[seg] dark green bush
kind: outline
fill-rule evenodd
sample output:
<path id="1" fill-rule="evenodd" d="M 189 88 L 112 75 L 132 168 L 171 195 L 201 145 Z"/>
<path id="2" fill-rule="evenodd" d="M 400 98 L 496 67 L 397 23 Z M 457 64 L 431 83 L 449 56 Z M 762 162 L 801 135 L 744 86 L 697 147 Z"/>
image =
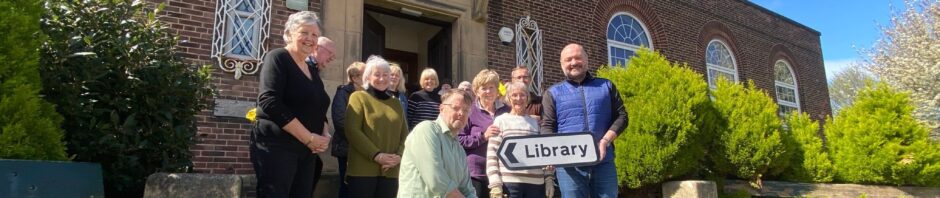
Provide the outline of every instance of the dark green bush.
<path id="1" fill-rule="evenodd" d="M 725 127 L 718 128 L 709 157 L 712 161 L 714 170 L 721 174 L 729 173 L 739 178 L 747 179 L 759 185 L 761 177 L 768 172 L 773 163 L 790 163 L 783 160 L 777 160 L 785 152 L 781 137 L 781 124 L 780 119 L 777 115 L 777 106 L 768 94 L 754 86 L 752 82 L 748 82 L 746 86 L 739 83 L 732 83 L 720 77 L 716 87 L 712 92 L 714 108 L 726 123 Z"/>
<path id="2" fill-rule="evenodd" d="M 39 20 L 42 10 L 41 1 L 27 0 L 11 0 L 0 3 L 0 47 L 0 63 L 4 63 L 0 68 L 0 159 L 66 160 L 65 146 L 62 140 L 63 136 L 60 126 L 62 118 L 55 110 L 53 105 L 40 97 L 38 90 L 42 88 L 39 73 L 39 56 L 38 48 L 45 37 L 40 33 Z"/>
<path id="3" fill-rule="evenodd" d="M 146 177 L 155 172 L 176 172 L 187 171 L 191 166 L 189 146 L 193 143 L 196 130 L 196 114 L 207 107 L 207 99 L 211 97 L 211 91 L 208 87 L 209 77 L 208 67 L 200 67 L 186 64 L 177 53 L 177 37 L 155 18 L 155 10 L 148 9 L 143 1 L 113 0 L 87 0 L 71 1 L 51 0 L 45 6 L 46 10 L 41 22 L 42 29 L 49 38 L 42 47 L 41 70 L 45 95 L 57 105 L 57 111 L 66 118 L 63 125 L 70 154 L 74 155 L 76 161 L 97 162 L 103 164 L 106 194 L 110 197 L 141 197 Z"/>
<path id="4" fill-rule="evenodd" d="M 630 61 L 628 67 L 605 67 L 598 70 L 598 76 L 610 79 L 619 90 L 629 115 L 629 124 L 625 132 L 616 139 L 616 161 L 620 183 L 630 188 L 638 188 L 650 184 L 656 184 L 668 179 L 684 175 L 700 165 L 699 161 L 703 156 L 700 133 L 702 129 L 700 122 L 703 109 L 710 105 L 707 93 L 707 85 L 702 76 L 684 65 L 670 63 L 666 58 L 657 53 L 642 48 Z"/>
<path id="5" fill-rule="evenodd" d="M 787 181 L 805 182 L 822 183 L 831 182 L 833 178 L 833 169 L 827 149 L 823 146 L 823 141 L 819 134 L 819 124 L 815 121 L 811 120 L 808 114 L 805 113 L 793 112 L 786 117 L 786 126 L 783 138 L 786 145 L 786 160 L 790 161 L 789 166 L 784 168 L 782 178 Z"/>
<path id="6" fill-rule="evenodd" d="M 825 127 L 837 180 L 842 182 L 880 184 L 909 185 L 923 185 L 940 186 L 940 158 L 936 144 L 931 144 L 928 139 L 928 130 L 912 116 L 913 108 L 908 93 L 899 93 L 884 83 L 870 84 L 858 93 L 854 103 L 842 109 L 833 121 L 827 122 Z"/>

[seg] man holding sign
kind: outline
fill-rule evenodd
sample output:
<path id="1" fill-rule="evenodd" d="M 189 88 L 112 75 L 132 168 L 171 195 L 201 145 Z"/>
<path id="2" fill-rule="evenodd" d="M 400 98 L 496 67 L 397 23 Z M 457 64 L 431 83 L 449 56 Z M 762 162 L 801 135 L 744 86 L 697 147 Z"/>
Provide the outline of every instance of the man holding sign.
<path id="1" fill-rule="evenodd" d="M 592 76 L 588 71 L 588 58 L 586 52 L 580 44 L 568 44 L 561 52 L 560 61 L 566 80 L 555 84 L 543 96 L 542 103 L 543 107 L 541 128 L 542 134 L 551 133 L 567 133 L 590 132 L 597 146 L 600 162 L 594 165 L 557 168 L 556 173 L 563 197 L 591 197 L 610 198 L 617 197 L 618 191 L 617 173 L 614 161 L 614 149 L 611 142 L 627 127 L 627 114 L 619 93 L 616 88 L 609 80 Z M 569 152 L 573 152 L 573 148 L 569 148 Z"/>

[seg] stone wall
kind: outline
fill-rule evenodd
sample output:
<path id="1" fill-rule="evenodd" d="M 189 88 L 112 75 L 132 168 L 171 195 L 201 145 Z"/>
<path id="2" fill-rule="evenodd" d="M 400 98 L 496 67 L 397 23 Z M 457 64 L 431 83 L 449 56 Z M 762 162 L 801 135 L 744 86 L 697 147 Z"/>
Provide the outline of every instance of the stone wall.
<path id="1" fill-rule="evenodd" d="M 746 181 L 734 180 L 727 180 L 723 188 L 724 192 L 745 191 L 754 196 L 765 197 L 810 197 L 833 198 L 848 198 L 867 197 L 871 198 L 888 197 L 907 197 L 936 198 L 940 197 L 940 188 L 917 187 L 895 186 L 863 185 L 855 184 L 822 184 L 798 183 L 771 181 L 763 181 L 763 189 L 753 189 Z"/>

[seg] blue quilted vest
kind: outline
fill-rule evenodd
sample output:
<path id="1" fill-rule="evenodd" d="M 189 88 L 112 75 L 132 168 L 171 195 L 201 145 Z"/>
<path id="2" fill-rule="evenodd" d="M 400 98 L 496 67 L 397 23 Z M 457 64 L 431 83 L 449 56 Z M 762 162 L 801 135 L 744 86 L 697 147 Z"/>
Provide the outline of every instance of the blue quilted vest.
<path id="1" fill-rule="evenodd" d="M 607 79 L 593 77 L 589 74 L 581 84 L 568 80 L 557 83 L 550 88 L 550 93 L 554 101 L 558 133 L 568 133 L 590 131 L 593 135 L 595 142 L 599 141 L 607 131 L 613 122 L 612 108 L 610 90 L 613 84 Z M 613 159 L 614 150 L 612 146 L 608 148 L 604 162 L 609 161 Z"/>

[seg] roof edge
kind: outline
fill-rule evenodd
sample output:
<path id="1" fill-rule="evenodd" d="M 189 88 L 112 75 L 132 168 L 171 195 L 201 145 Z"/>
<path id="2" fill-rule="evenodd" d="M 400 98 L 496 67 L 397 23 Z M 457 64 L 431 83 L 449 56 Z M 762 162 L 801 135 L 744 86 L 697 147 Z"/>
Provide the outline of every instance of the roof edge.
<path id="1" fill-rule="evenodd" d="M 751 0 L 738 0 L 748 5 L 764 12 L 772 15 L 782 19 L 785 21 L 797 26 L 805 29 L 808 30 L 818 36 L 822 36 L 820 32 L 816 30 L 789 18 L 780 14 L 770 10 L 750 1 Z"/>

